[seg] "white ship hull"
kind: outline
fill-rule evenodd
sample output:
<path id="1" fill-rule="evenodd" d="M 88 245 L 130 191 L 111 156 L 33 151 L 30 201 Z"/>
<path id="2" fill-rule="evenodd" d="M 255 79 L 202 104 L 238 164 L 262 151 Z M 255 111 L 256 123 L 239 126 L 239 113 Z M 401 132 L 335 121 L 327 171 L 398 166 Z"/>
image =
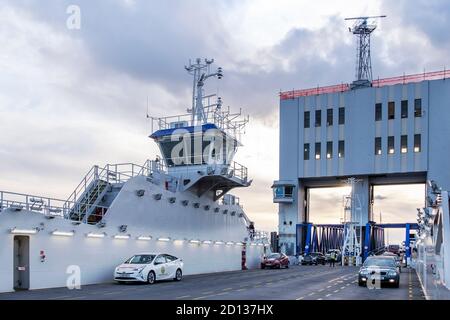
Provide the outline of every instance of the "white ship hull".
<path id="1" fill-rule="evenodd" d="M 184 259 L 184 275 L 237 270 L 242 270 L 242 251 L 246 250 L 246 268 L 259 268 L 261 256 L 268 247 L 264 246 L 262 241 L 250 241 L 245 219 L 239 215 L 243 209 L 238 205 L 228 205 L 215 203 L 207 198 L 202 199 L 189 192 L 173 193 L 147 180 L 146 176 L 138 176 L 126 181 L 110 206 L 103 220 L 105 226 L 101 228 L 95 225 L 84 223 L 74 224 L 74 221 L 60 217 L 50 219 L 44 214 L 24 209 L 18 210 L 13 208 L 4 209 L 0 214 L 0 292 L 14 291 L 14 277 L 14 236 L 10 230 L 15 228 L 25 230 L 39 229 L 37 233 L 29 235 L 29 281 L 29 289 L 37 289 L 66 286 L 72 266 L 80 267 L 81 285 L 92 284 L 112 281 L 114 268 L 135 253 L 144 252 L 165 252 Z M 66 232 L 74 231 L 73 236 L 56 236 L 51 233 L 56 230 Z M 104 233 L 105 237 L 99 238 L 86 237 L 90 233 Z M 118 234 L 131 236 L 127 239 L 117 239 L 113 237 Z M 119 232 L 119 226 L 127 225 L 127 232 Z M 151 236 L 151 240 L 137 240 L 139 236 Z M 136 195 L 136 190 L 144 190 L 144 194 L 140 196 Z M 154 194 L 161 194 L 161 200 L 155 200 Z M 161 241 L 157 238 L 166 238 L 170 241 Z M 199 203 L 199 207 L 195 208 L 192 203 Z M 183 200 L 187 200 L 188 204 L 184 207 Z M 174 202 L 169 202 L 172 197 L 176 198 Z M 231 211 L 237 212 L 231 217 Z M 46 256 L 41 261 L 41 254 Z M 220 208 L 218 213 L 214 208 Z M 209 205 L 209 210 L 204 209 Z"/>

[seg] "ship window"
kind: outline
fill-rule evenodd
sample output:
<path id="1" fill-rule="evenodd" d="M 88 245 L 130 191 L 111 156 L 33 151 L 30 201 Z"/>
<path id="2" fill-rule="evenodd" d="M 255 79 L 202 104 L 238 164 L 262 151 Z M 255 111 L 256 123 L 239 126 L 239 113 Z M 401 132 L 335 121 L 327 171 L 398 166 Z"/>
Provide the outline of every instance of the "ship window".
<path id="1" fill-rule="evenodd" d="M 375 140 L 375 155 L 381 155 L 382 151 L 382 138 L 380 137 L 376 137 Z"/>
<path id="2" fill-rule="evenodd" d="M 421 135 L 419 134 L 415 134 L 414 137 L 414 152 L 416 153 L 421 152 Z"/>
<path id="3" fill-rule="evenodd" d="M 395 118 L 395 102 L 391 101 L 389 102 L 388 103 L 388 120 L 396 119 Z"/>
<path id="4" fill-rule="evenodd" d="M 321 144 L 320 142 L 316 142 L 315 145 L 315 159 L 318 160 L 321 158 Z"/>
<path id="5" fill-rule="evenodd" d="M 401 118 L 408 118 L 408 100 L 402 100 L 401 103 Z"/>
<path id="6" fill-rule="evenodd" d="M 422 100 L 420 99 L 415 99 L 414 104 L 414 113 L 415 117 L 421 117 L 422 115 Z"/>
<path id="7" fill-rule="evenodd" d="M 327 159 L 331 159 L 332 157 L 333 149 L 333 145 L 332 141 L 328 141 L 327 144 L 327 151 L 326 155 Z"/>
<path id="8" fill-rule="evenodd" d="M 315 127 L 320 127 L 321 125 L 321 110 L 316 110 L 315 113 Z"/>
<path id="9" fill-rule="evenodd" d="M 309 160 L 310 158 L 310 145 L 309 143 L 305 143 L 304 146 L 304 160 Z"/>
<path id="10" fill-rule="evenodd" d="M 332 126 L 333 124 L 333 109 L 329 108 L 331 109 L 327 109 L 327 126 Z"/>
<path id="11" fill-rule="evenodd" d="M 388 139 L 388 153 L 390 154 L 394 154 L 395 150 L 394 141 L 394 136 L 389 136 Z"/>
<path id="12" fill-rule="evenodd" d="M 339 109 L 338 118 L 338 124 L 340 125 L 344 125 L 345 123 L 345 109 L 344 107 L 340 107 Z"/>
<path id="13" fill-rule="evenodd" d="M 304 128 L 310 128 L 310 111 L 305 111 L 304 114 Z"/>
<path id="14" fill-rule="evenodd" d="M 382 104 L 380 103 L 376 103 L 375 106 L 375 121 L 381 121 L 382 119 Z"/>
<path id="15" fill-rule="evenodd" d="M 341 139 L 338 143 L 338 157 L 340 158 L 344 158 L 345 156 L 345 142 L 342 140 Z"/>
<path id="16" fill-rule="evenodd" d="M 401 138 L 401 153 L 407 153 L 407 135 L 402 135 Z"/>

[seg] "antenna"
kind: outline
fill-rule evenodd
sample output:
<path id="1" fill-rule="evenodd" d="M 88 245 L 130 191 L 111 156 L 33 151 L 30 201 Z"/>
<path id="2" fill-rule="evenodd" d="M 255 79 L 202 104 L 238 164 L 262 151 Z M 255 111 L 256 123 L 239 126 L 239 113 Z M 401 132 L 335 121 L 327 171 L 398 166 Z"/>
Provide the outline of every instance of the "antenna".
<path id="1" fill-rule="evenodd" d="M 223 76 L 223 72 L 221 67 L 218 68 L 216 72 L 212 73 L 210 71 L 210 66 L 214 61 L 214 59 L 203 59 L 197 58 L 194 64 L 189 60 L 189 65 L 185 67 L 189 74 L 193 75 L 193 85 L 192 108 L 190 111 L 192 112 L 192 125 L 202 124 L 206 122 L 207 118 L 204 108 L 203 103 L 204 94 L 203 93 L 203 87 L 206 80 L 211 77 L 216 77 L 220 80 Z"/>
<path id="2" fill-rule="evenodd" d="M 374 20 L 387 17 L 386 15 L 381 15 L 377 16 L 369 16 L 359 17 L 345 18 L 346 21 L 355 21 L 353 26 L 348 30 L 356 36 L 357 42 L 356 69 L 356 80 L 352 83 L 352 88 L 366 87 L 371 86 L 372 78 L 371 52 L 370 49 L 370 36 L 377 26 Z"/>

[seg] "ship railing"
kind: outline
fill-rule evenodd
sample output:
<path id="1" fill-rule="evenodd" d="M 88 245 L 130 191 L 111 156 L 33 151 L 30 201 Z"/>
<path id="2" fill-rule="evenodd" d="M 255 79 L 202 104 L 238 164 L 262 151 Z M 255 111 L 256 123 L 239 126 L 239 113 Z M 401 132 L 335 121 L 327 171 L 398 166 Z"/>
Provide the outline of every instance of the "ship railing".
<path id="1" fill-rule="evenodd" d="M 231 178 L 236 178 L 240 180 L 244 183 L 246 183 L 248 179 L 248 168 L 234 161 L 230 163 L 224 163 L 220 161 L 208 161 L 207 157 L 201 156 L 176 157 L 170 158 L 166 158 L 165 161 L 168 172 L 184 173 L 189 174 L 193 172 L 199 172 L 199 166 L 206 166 L 208 172 L 205 172 L 206 175 L 213 174 L 218 174 L 230 177 Z"/>
<path id="2" fill-rule="evenodd" d="M 6 191 L 0 191 L 0 211 L 7 209 L 10 209 L 16 211 L 20 211 L 25 210 L 40 213 L 47 217 L 52 218 L 59 217 L 69 219 L 69 215 L 78 214 L 81 223 L 81 220 L 82 215 L 77 210 L 83 203 L 70 202 L 66 200 L 29 194 L 18 193 Z M 101 206 L 84 203 L 88 209 L 91 207 L 95 207 L 95 212 L 92 216 L 100 218 L 103 217 L 108 208 Z"/>
<path id="3" fill-rule="evenodd" d="M 148 160 L 142 165 L 131 163 L 108 164 L 101 168 L 98 166 L 93 166 L 83 178 L 79 184 L 68 198 L 66 203 L 75 203 L 84 195 L 91 185 L 91 183 L 100 180 L 105 182 L 108 184 L 114 184 L 123 183 L 136 176 L 149 176 L 153 171 L 168 172 L 162 160 L 156 159 L 158 160 Z"/>

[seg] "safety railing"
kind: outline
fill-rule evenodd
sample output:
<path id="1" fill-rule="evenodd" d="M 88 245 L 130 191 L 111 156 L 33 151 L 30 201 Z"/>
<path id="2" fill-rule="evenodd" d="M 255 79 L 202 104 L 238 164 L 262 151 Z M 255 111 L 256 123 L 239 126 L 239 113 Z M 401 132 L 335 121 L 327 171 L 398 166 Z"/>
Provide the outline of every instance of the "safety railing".
<path id="1" fill-rule="evenodd" d="M 372 81 L 372 87 L 381 87 L 391 85 L 401 84 L 405 84 L 423 81 L 445 79 L 450 78 L 450 70 L 440 70 L 442 71 L 425 72 L 417 74 L 406 75 L 394 77 L 378 79 Z M 336 85 L 312 88 L 296 90 L 286 91 L 280 93 L 280 100 L 284 100 L 293 99 L 300 97 L 330 93 L 344 92 L 350 90 L 350 84 L 340 84 Z"/>
<path id="2" fill-rule="evenodd" d="M 79 184 L 68 198 L 67 203 L 74 203 L 78 201 L 82 195 L 86 194 L 93 181 L 97 181 L 101 180 L 106 182 L 107 184 L 112 183 L 122 183 L 128 181 L 130 178 L 143 175 L 148 176 L 154 171 L 166 171 L 164 163 L 158 159 L 156 160 L 147 160 L 143 165 L 139 165 L 131 163 L 108 164 L 102 168 L 98 166 L 93 166 L 87 174 L 83 178 Z"/>
<path id="3" fill-rule="evenodd" d="M 77 203 L 59 199 L 34 195 L 18 193 L 6 191 L 0 191 L 0 210 L 10 209 L 16 211 L 20 211 L 25 210 L 40 213 L 50 218 L 59 217 L 69 219 L 71 215 L 78 214 L 80 223 L 82 220 L 82 215 L 78 208 L 84 203 Z M 91 220 L 101 220 L 108 208 L 102 206 L 87 204 L 85 204 L 88 209 L 94 208 Z"/>
<path id="4" fill-rule="evenodd" d="M 200 156 L 179 157 L 173 158 L 166 158 L 165 161 L 170 172 L 184 173 L 189 174 L 193 172 L 199 172 L 199 166 L 206 166 L 207 172 L 203 174 L 218 174 L 227 176 L 231 178 L 235 178 L 239 179 L 244 182 L 246 182 L 248 178 L 248 168 L 234 161 L 228 164 L 224 163 L 220 161 L 213 161 L 209 162 L 204 156 L 200 155 Z"/>

